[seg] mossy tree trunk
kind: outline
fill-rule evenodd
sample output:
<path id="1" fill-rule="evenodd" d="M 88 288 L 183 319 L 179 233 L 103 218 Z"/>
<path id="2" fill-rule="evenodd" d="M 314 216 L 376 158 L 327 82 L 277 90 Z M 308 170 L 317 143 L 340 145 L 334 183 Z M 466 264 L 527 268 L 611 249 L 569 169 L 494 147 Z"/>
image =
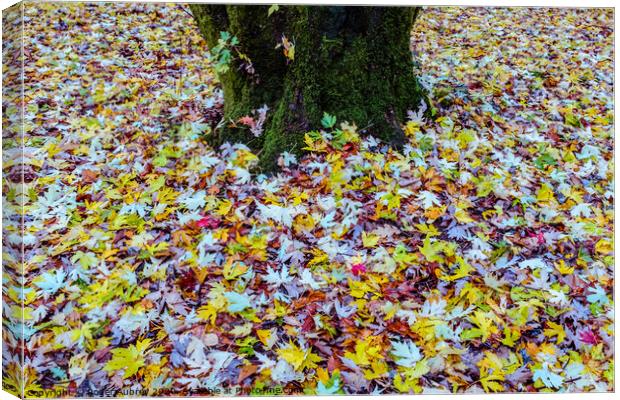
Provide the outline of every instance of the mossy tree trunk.
<path id="1" fill-rule="evenodd" d="M 284 151 L 300 153 L 305 132 L 318 128 L 324 112 L 355 124 L 361 129 L 395 145 L 402 143 L 405 137 L 400 127 L 408 110 L 417 110 L 424 93 L 413 72 L 413 62 L 410 47 L 410 32 L 420 8 L 394 7 L 297 6 L 280 6 L 278 10 L 268 15 L 269 6 L 252 6 L 191 4 L 191 10 L 210 48 L 216 47 L 222 30 L 237 37 L 239 42 L 234 48 L 230 68 L 219 76 L 224 94 L 224 123 L 213 135 L 212 140 L 216 145 L 226 141 L 245 143 L 259 154 L 264 169 L 272 169 L 280 153 Z M 244 116 L 257 116 L 256 110 L 265 105 L 269 107 L 262 134 L 257 137 L 246 127 L 237 123 Z M 276 49 L 284 37 L 294 45 L 294 57 L 284 55 L 284 45 Z"/>

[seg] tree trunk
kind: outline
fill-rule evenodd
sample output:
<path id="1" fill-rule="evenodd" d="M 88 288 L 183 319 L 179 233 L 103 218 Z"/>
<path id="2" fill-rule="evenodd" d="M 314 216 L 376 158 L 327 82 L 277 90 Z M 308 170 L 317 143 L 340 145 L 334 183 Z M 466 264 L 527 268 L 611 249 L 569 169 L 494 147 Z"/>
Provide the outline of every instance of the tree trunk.
<path id="1" fill-rule="evenodd" d="M 425 95 L 414 74 L 410 42 L 411 28 L 420 9 L 403 7 L 283 6 L 268 16 L 269 6 L 251 6 L 192 4 L 190 8 L 211 50 L 216 47 L 223 30 L 238 38 L 238 44 L 231 46 L 233 59 L 228 70 L 218 75 L 224 94 L 224 124 L 214 132 L 211 139 L 215 146 L 225 141 L 245 143 L 259 154 L 263 169 L 273 169 L 280 152 L 287 151 L 299 154 L 303 146 L 304 133 L 319 128 L 324 111 L 335 116 L 340 120 L 354 123 L 361 129 L 397 146 L 405 140 L 401 125 L 408 110 L 416 110 Z M 269 107 L 261 134 L 258 138 L 247 126 L 238 122 L 242 117 L 249 116 L 258 121 L 259 109 L 265 105 Z M 294 54 L 286 41 L 294 45 Z"/>

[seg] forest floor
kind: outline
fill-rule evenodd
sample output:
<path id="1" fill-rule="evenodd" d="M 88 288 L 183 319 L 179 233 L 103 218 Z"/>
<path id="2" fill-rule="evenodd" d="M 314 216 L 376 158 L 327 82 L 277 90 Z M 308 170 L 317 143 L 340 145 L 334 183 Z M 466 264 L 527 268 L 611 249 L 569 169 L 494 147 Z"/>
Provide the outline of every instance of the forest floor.
<path id="1" fill-rule="evenodd" d="M 424 120 L 413 113 L 404 128 L 410 141 L 399 153 L 368 137 L 360 137 L 351 123 L 306 136 L 311 154 L 299 160 L 286 153 L 280 161 L 282 171 L 272 177 L 250 173 L 257 158 L 240 144 L 211 149 L 203 139 L 220 113 L 222 100 L 205 46 L 188 12 L 181 5 L 29 3 L 26 22 L 27 190 L 25 254 L 28 283 L 25 293 L 26 389 L 68 389 L 83 394 L 132 389 L 145 394 L 197 394 L 219 389 L 320 393 L 607 391 L 613 388 L 613 9 L 426 8 L 414 28 L 412 44 L 423 82 L 432 92 L 436 120 Z M 4 296 L 19 302 L 18 283 L 5 281 Z M 8 383 L 17 380 L 16 360 L 8 360 Z"/>

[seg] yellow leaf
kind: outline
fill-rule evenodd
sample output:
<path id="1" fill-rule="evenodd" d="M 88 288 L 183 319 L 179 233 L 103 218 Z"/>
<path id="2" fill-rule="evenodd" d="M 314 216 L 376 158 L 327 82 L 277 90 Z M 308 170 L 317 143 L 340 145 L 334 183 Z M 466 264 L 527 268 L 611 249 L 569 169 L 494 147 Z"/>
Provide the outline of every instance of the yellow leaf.
<path id="1" fill-rule="evenodd" d="M 456 210 L 454 215 L 458 222 L 465 224 L 473 222 L 475 222 L 467 212 L 466 210 L 470 207 L 470 204 L 464 201 L 458 201 L 456 205 Z"/>
<path id="2" fill-rule="evenodd" d="M 420 123 L 415 121 L 409 121 L 406 125 L 404 130 L 407 136 L 413 138 L 411 139 L 415 139 L 415 137 L 416 133 L 420 132 Z"/>
<path id="3" fill-rule="evenodd" d="M 487 378 L 481 379 L 480 381 L 483 387 L 486 392 L 503 392 L 504 390 L 504 386 L 500 383 L 496 381 L 491 380 L 492 376 Z"/>
<path id="4" fill-rule="evenodd" d="M 539 348 L 540 352 L 547 353 L 545 354 L 554 355 L 556 352 L 556 346 L 550 343 L 542 343 Z"/>
<path id="5" fill-rule="evenodd" d="M 447 208 L 447 206 L 443 205 L 445 206 L 436 207 L 432 207 L 425 211 L 424 216 L 430 219 L 430 220 L 434 220 L 438 218 L 444 214 Z"/>
<path id="6" fill-rule="evenodd" d="M 484 211 L 483 210 L 482 214 L 481 214 L 484 220 L 488 220 L 491 217 L 496 213 L 496 210 L 492 209 Z"/>
<path id="7" fill-rule="evenodd" d="M 393 383 L 395 387 L 398 391 L 402 393 L 406 393 L 410 390 L 409 386 L 405 383 L 400 375 L 401 374 L 396 374 Z"/>
<path id="8" fill-rule="evenodd" d="M 205 279 L 208 274 L 208 269 L 203 267 L 195 266 L 192 265 L 191 268 L 196 275 L 197 278 L 200 283 L 203 283 Z M 162 273 L 164 273 L 167 271 L 164 269 L 162 269 Z"/>
<path id="9" fill-rule="evenodd" d="M 233 205 L 231 201 L 226 200 L 222 200 L 218 207 L 218 208 L 215 212 L 218 216 L 223 216 L 227 215 L 230 210 L 231 210 Z"/>
<path id="10" fill-rule="evenodd" d="M 308 252 L 313 255 L 313 258 L 308 262 L 307 266 L 310 267 L 317 265 L 323 264 L 329 261 L 329 257 L 326 253 L 321 250 L 317 248 L 313 248 Z"/>
<path id="11" fill-rule="evenodd" d="M 564 275 L 568 275 L 573 273 L 574 271 L 574 267 L 567 266 L 564 260 L 559 260 L 555 265 L 557 271 Z"/>
<path id="12" fill-rule="evenodd" d="M 226 280 L 233 280 L 242 275 L 248 271 L 249 267 L 242 262 L 234 261 L 234 259 L 229 259 L 226 263 L 223 268 L 223 275 Z"/>
<path id="13" fill-rule="evenodd" d="M 611 242 L 607 240 L 603 239 L 601 239 L 596 243 L 595 248 L 596 252 L 600 254 L 610 254 L 613 250 L 613 246 Z"/>
<path id="14" fill-rule="evenodd" d="M 247 324 L 239 325 L 235 326 L 229 333 L 235 336 L 240 337 L 244 337 L 250 334 L 252 330 L 253 324 L 251 323 L 245 323 Z"/>
<path id="15" fill-rule="evenodd" d="M 380 345 L 375 343 L 379 338 L 375 336 L 370 336 L 356 342 L 355 349 L 355 353 L 349 352 L 345 352 L 344 357 L 348 358 L 360 366 L 365 366 L 370 365 L 372 360 L 384 358 L 380 355 L 381 349 Z"/>
<path id="16" fill-rule="evenodd" d="M 443 262 L 443 257 L 439 253 L 443 250 L 443 246 L 441 241 L 431 242 L 429 237 L 426 237 L 423 242 L 423 246 L 418 248 L 424 257 L 430 262 Z"/>
<path id="17" fill-rule="evenodd" d="M 104 370 L 114 372 L 126 368 L 124 373 L 123 378 L 128 378 L 136 374 L 141 367 L 145 364 L 144 358 L 146 350 L 150 344 L 151 340 L 146 338 L 145 340 L 136 342 L 136 345 L 131 345 L 126 348 L 122 348 L 112 349 L 111 352 L 113 356 L 111 360 L 106 363 Z"/>
<path id="18" fill-rule="evenodd" d="M 454 273 L 450 275 L 444 274 L 440 269 L 436 269 L 438 278 L 445 281 L 453 281 L 465 277 L 469 276 L 469 272 L 473 271 L 475 269 L 471 265 L 466 262 L 462 257 L 457 256 L 457 261 L 459 266 L 453 271 Z"/>
<path id="19" fill-rule="evenodd" d="M 552 189 L 549 185 L 545 184 L 543 184 L 537 193 L 537 198 L 538 202 L 543 202 L 541 203 L 549 202 L 553 200 L 555 200 L 554 193 Z"/>
<path id="20" fill-rule="evenodd" d="M 382 360 L 374 360 L 371 364 L 371 370 L 364 370 L 364 377 L 368 380 L 377 379 L 382 377 L 386 375 L 388 371 L 388 366 L 386 362 Z"/>
<path id="21" fill-rule="evenodd" d="M 369 233 L 368 235 L 366 232 L 362 232 L 362 241 L 363 245 L 365 248 L 369 248 L 373 247 L 377 245 L 380 239 L 380 236 L 375 234 Z"/>
<path id="22" fill-rule="evenodd" d="M 271 330 L 257 330 L 257 335 L 260 341 L 266 346 L 268 345 L 268 342 L 271 337 Z"/>
<path id="23" fill-rule="evenodd" d="M 276 350 L 277 354 L 283 359 L 293 366 L 295 370 L 300 370 L 306 368 L 314 368 L 317 366 L 316 361 L 323 361 L 319 356 L 315 354 L 309 349 L 304 350 L 297 346 L 293 343 L 289 342 L 286 347 Z"/>
<path id="24" fill-rule="evenodd" d="M 549 328 L 543 330 L 543 332 L 546 337 L 551 337 L 556 336 L 557 338 L 557 343 L 559 344 L 563 342 L 566 336 L 563 326 L 550 321 L 547 321 L 547 327 Z"/>
<path id="25" fill-rule="evenodd" d="M 421 377 L 430 371 L 430 366 L 429 368 L 427 359 L 423 359 L 415 363 L 414 367 L 407 368 L 405 372 L 405 376 L 408 380 L 412 380 L 417 379 Z"/>
<path id="26" fill-rule="evenodd" d="M 329 376 L 329 372 L 323 368 L 320 367 L 316 369 L 317 376 L 319 381 L 322 382 L 326 382 L 330 379 Z"/>
<path id="27" fill-rule="evenodd" d="M 505 327 L 503 333 L 504 331 L 504 339 L 502 339 L 501 343 L 507 346 L 512 346 L 516 343 L 514 342 L 519 339 L 521 335 L 519 330 L 514 328 Z"/>
<path id="28" fill-rule="evenodd" d="M 352 297 L 360 298 L 364 297 L 367 292 L 371 291 L 371 289 L 367 283 L 359 281 L 356 281 L 349 279 L 349 287 L 351 291 L 350 293 Z"/>
<path id="29" fill-rule="evenodd" d="M 200 307 L 197 314 L 199 318 L 209 321 L 212 325 L 215 324 L 215 321 L 217 317 L 217 310 L 212 306 L 208 305 L 206 306 Z"/>
<path id="30" fill-rule="evenodd" d="M 414 225 L 420 232 L 424 234 L 428 237 L 438 236 L 441 234 L 440 233 L 436 227 L 432 224 L 427 225 L 423 223 L 419 224 Z"/>
<path id="31" fill-rule="evenodd" d="M 485 313 L 480 310 L 474 311 L 474 315 L 469 317 L 470 321 L 474 323 L 478 327 L 482 334 L 482 342 L 486 341 L 489 337 L 491 335 L 498 332 L 498 328 L 494 322 L 489 316 L 494 317 L 496 316 L 492 313 Z"/>

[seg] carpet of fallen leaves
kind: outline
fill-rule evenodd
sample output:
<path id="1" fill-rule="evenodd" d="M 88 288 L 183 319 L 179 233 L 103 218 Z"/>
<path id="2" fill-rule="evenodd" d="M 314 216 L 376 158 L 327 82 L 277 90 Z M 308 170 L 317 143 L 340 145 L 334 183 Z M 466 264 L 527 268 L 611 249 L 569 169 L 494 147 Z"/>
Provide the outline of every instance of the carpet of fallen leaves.
<path id="1" fill-rule="evenodd" d="M 143 394 L 200 394 L 215 390 L 320 393 L 603 391 L 613 390 L 613 10 L 549 9 L 427 8 L 420 17 L 412 35 L 412 47 L 422 80 L 432 94 L 433 121 L 413 112 L 404 128 L 409 141 L 401 151 L 392 150 L 343 121 L 305 137 L 310 154 L 299 160 L 287 153 L 280 158 L 281 172 L 271 177 L 250 172 L 257 158 L 242 145 L 228 144 L 214 151 L 203 140 L 221 113 L 222 101 L 205 45 L 184 5 L 39 3 L 26 8 L 26 184 L 28 196 L 24 242 L 27 277 L 24 326 L 7 328 L 25 339 L 26 392 L 46 388 L 65 389 L 76 395 L 134 389 Z M 18 283 L 5 280 L 4 296 L 19 303 Z M 5 363 L 18 362 L 5 353 Z"/>

